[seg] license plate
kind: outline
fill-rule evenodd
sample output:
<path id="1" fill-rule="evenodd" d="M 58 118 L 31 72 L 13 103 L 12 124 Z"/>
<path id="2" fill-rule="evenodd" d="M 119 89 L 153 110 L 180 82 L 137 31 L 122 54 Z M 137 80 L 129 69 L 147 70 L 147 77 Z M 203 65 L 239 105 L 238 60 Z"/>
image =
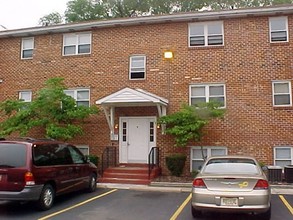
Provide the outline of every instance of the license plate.
<path id="1" fill-rule="evenodd" d="M 238 206 L 238 199 L 236 198 L 221 198 L 221 205 L 224 206 Z"/>

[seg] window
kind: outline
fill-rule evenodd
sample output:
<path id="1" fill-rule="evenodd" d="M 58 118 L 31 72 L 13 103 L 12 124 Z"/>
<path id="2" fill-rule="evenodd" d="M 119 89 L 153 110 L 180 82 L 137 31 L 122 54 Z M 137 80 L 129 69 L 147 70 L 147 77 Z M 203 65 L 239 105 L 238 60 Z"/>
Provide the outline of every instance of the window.
<path id="1" fill-rule="evenodd" d="M 200 170 L 204 162 L 203 156 L 206 160 L 207 157 L 214 156 L 227 155 L 227 148 L 225 147 L 203 147 L 203 151 L 202 152 L 201 147 L 192 147 L 191 150 L 191 171 L 193 171 Z"/>
<path id="2" fill-rule="evenodd" d="M 130 57 L 130 79 L 145 79 L 146 65 L 146 56 L 134 56 Z"/>
<path id="3" fill-rule="evenodd" d="M 68 146 L 68 149 L 70 153 L 72 160 L 74 164 L 84 164 L 86 162 L 85 159 L 84 155 L 79 151 L 78 150 L 76 147 L 72 146 Z"/>
<path id="4" fill-rule="evenodd" d="M 69 55 L 90 54 L 91 50 L 91 33 L 82 33 L 80 34 L 68 34 L 64 35 L 63 40 L 63 54 L 64 56 Z"/>
<path id="5" fill-rule="evenodd" d="M 76 100 L 77 106 L 84 106 L 89 107 L 90 105 L 90 96 L 89 98 L 90 90 L 88 89 L 78 89 L 74 90 L 65 90 L 64 93 L 69 96 L 70 96 Z"/>
<path id="6" fill-rule="evenodd" d="M 284 166 L 293 164 L 293 147 L 285 146 L 283 147 L 275 147 L 274 150 L 274 163 L 277 167 L 278 166 L 284 167 Z"/>
<path id="7" fill-rule="evenodd" d="M 32 92 L 30 91 L 20 91 L 19 94 L 19 100 L 23 100 L 25 102 L 31 102 L 32 100 Z"/>
<path id="8" fill-rule="evenodd" d="M 269 18 L 270 34 L 270 42 L 288 42 L 288 21 L 287 17 L 272 17 L 274 18 Z"/>
<path id="9" fill-rule="evenodd" d="M 223 22 L 210 22 L 206 23 L 193 23 L 189 24 L 189 45 L 190 47 L 197 46 L 208 46 L 219 45 L 223 45 L 224 40 L 223 39 Z"/>
<path id="10" fill-rule="evenodd" d="M 82 155 L 89 155 L 89 146 L 87 145 L 79 145 L 75 146 L 84 154 Z"/>
<path id="11" fill-rule="evenodd" d="M 221 84 L 214 84 L 206 85 L 201 84 L 197 85 L 191 85 L 190 88 L 190 96 L 189 94 L 190 100 L 190 105 L 197 105 L 202 102 L 219 102 L 221 107 L 225 107 L 226 98 L 225 97 L 225 85 Z"/>
<path id="12" fill-rule="evenodd" d="M 34 38 L 33 37 L 31 38 L 24 38 L 22 39 L 21 54 L 21 58 L 24 59 L 32 59 L 33 57 L 34 42 Z"/>
<path id="13" fill-rule="evenodd" d="M 273 106 L 290 106 L 292 105 L 291 98 L 292 100 L 291 86 L 291 82 L 289 81 L 278 81 L 272 83 L 273 95 Z"/>

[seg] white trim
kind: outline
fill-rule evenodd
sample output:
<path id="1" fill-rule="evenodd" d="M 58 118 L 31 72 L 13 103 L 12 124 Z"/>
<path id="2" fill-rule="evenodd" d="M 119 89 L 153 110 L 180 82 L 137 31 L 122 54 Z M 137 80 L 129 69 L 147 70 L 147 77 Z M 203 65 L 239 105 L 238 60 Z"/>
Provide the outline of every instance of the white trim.
<path id="1" fill-rule="evenodd" d="M 192 96 L 192 88 L 197 87 L 204 87 L 205 91 L 205 95 L 203 96 L 196 96 L 198 97 L 205 98 L 205 102 L 209 102 L 211 97 L 224 97 L 224 106 L 220 107 L 222 108 L 226 108 L 226 88 L 225 84 L 217 83 L 214 84 L 212 83 L 208 84 L 190 84 L 189 87 L 189 105 L 192 105 L 192 98 L 195 98 L 195 96 Z M 209 93 L 209 88 L 213 86 L 223 86 L 223 95 L 215 96 L 210 96 Z"/>
<path id="2" fill-rule="evenodd" d="M 293 11 L 293 5 L 278 5 L 280 6 L 267 7 L 247 8 L 235 9 L 231 10 L 209 11 L 198 12 L 182 13 L 168 15 L 158 16 L 144 16 L 133 18 L 123 18 L 104 20 L 93 21 L 87 22 L 73 23 L 69 23 L 62 25 L 44 26 L 13 30 L 6 30 L 0 32 L 0 38 L 17 37 L 22 37 L 32 35 L 36 35 L 72 32 L 75 31 L 85 31 L 93 28 L 97 29 L 101 28 L 122 26 L 141 25 L 142 23 L 147 24 L 153 24 L 175 22 L 190 22 L 196 20 L 200 21 L 213 20 L 217 20 L 221 17 L 225 17 L 226 19 L 239 18 L 245 18 L 255 16 L 273 16 L 283 14 L 291 14 Z"/>
<path id="3" fill-rule="evenodd" d="M 76 145 L 77 148 L 85 155 L 89 155 L 90 154 L 89 151 L 89 145 Z M 88 151 L 85 153 L 83 153 L 83 151 Z"/>
<path id="4" fill-rule="evenodd" d="M 146 78 L 146 56 L 144 55 L 132 55 L 131 57 L 130 55 L 129 66 L 129 80 L 145 80 Z M 143 58 L 143 66 L 139 67 L 133 67 L 132 65 L 134 61 L 132 60 L 135 58 Z M 132 73 L 142 72 L 143 71 L 138 71 L 135 69 L 143 69 L 144 75 L 144 77 L 142 78 L 132 78 Z"/>
<path id="5" fill-rule="evenodd" d="M 288 107 L 292 106 L 292 94 L 291 81 L 285 80 L 283 81 L 272 81 L 272 98 L 273 106 L 276 107 Z M 275 83 L 276 84 L 280 83 L 278 84 L 284 83 L 288 83 L 289 86 L 288 90 L 289 88 L 289 93 L 283 93 L 285 96 L 286 94 L 289 95 L 289 99 L 290 103 L 286 105 L 276 105 L 275 102 L 275 95 L 281 95 L 281 93 L 275 94 L 274 87 Z"/>
<path id="6" fill-rule="evenodd" d="M 212 155 L 212 150 L 225 150 L 225 155 L 229 154 L 228 153 L 228 148 L 223 146 L 202 146 L 203 150 L 207 150 L 207 157 L 214 156 L 216 155 Z M 199 150 L 202 148 L 199 146 L 191 146 L 190 149 L 190 172 L 194 171 L 192 169 L 193 161 L 200 161 L 204 162 L 204 159 L 203 158 L 199 159 L 200 158 L 194 158 L 193 151 L 194 149 Z"/>
<path id="7" fill-rule="evenodd" d="M 223 21 L 216 21 L 212 22 L 203 22 L 189 23 L 188 26 L 188 46 L 192 48 L 197 47 L 203 47 L 220 46 L 224 46 L 224 25 Z M 215 35 L 221 35 L 219 34 L 209 34 L 208 31 L 208 27 L 212 25 L 219 25 L 221 26 L 221 30 L 222 44 L 208 44 L 208 37 Z M 195 36 L 203 36 L 204 38 L 204 45 L 196 45 L 192 46 L 191 44 L 191 40 L 189 40 L 193 37 L 197 37 Z M 191 29 L 199 27 L 199 26 L 203 27 L 203 31 L 204 31 L 203 35 L 191 35 Z"/>
<path id="8" fill-rule="evenodd" d="M 133 144 L 129 142 L 129 120 L 138 119 L 142 119 L 146 121 L 153 122 L 154 122 L 153 131 L 153 141 L 150 140 L 150 133 L 148 133 L 148 149 L 147 154 L 143 163 L 147 163 L 148 159 L 148 153 L 149 153 L 151 148 L 155 146 L 156 146 L 157 138 L 157 131 L 156 122 L 157 118 L 154 116 L 132 116 L 128 117 L 120 117 L 119 120 L 119 163 L 141 163 L 141 161 L 130 161 L 128 157 L 129 149 L 130 144 Z M 123 140 L 123 122 L 126 122 L 127 120 L 126 134 L 125 132 L 126 138 L 127 139 Z M 128 158 L 124 158 L 125 154 L 125 151 L 127 151 L 126 156 Z"/>
<path id="9" fill-rule="evenodd" d="M 280 17 L 270 17 L 269 20 L 269 31 L 270 43 L 280 43 L 285 42 L 283 43 L 289 42 L 289 36 L 288 21 L 288 17 L 286 16 L 282 16 Z M 272 32 L 276 32 L 277 31 L 286 31 L 286 41 L 272 41 Z M 281 29 L 272 31 L 271 22 L 272 21 L 277 20 L 281 20 L 284 19 L 286 28 L 285 30 Z"/>
<path id="10" fill-rule="evenodd" d="M 21 59 L 24 60 L 33 59 L 34 49 L 34 37 L 29 37 L 25 38 L 22 38 L 21 47 Z M 30 57 L 23 57 L 24 54 L 25 53 L 23 52 L 27 50 L 32 50 L 32 56 Z M 32 44 L 31 47 L 27 48 L 24 49 L 24 41 L 30 41 L 28 42 Z"/>
<path id="11" fill-rule="evenodd" d="M 69 56 L 82 55 L 91 54 L 92 40 L 92 33 L 90 32 L 80 32 L 82 33 L 77 33 L 63 34 L 63 38 L 62 53 L 63 56 Z M 80 53 L 78 52 L 79 46 L 84 45 L 88 45 L 89 43 L 89 52 L 87 53 Z M 65 47 L 67 47 L 68 46 L 75 46 L 75 53 L 71 54 L 65 54 Z M 83 36 L 89 35 L 86 37 L 89 37 L 89 42 L 87 43 L 79 43 L 79 40 L 81 36 L 85 35 Z M 65 44 L 66 37 L 71 37 L 75 38 L 75 42 L 71 44 Z"/>
<path id="12" fill-rule="evenodd" d="M 23 99 L 24 103 L 25 102 L 31 102 L 32 100 L 32 91 L 30 90 L 23 90 L 18 92 L 19 100 L 21 100 L 22 98 L 23 93 L 25 93 L 29 94 L 29 99 L 25 99 L 27 100 Z"/>
<path id="13" fill-rule="evenodd" d="M 276 162 L 277 161 L 282 161 L 291 160 L 290 166 L 292 163 L 293 165 L 293 147 L 291 146 L 278 146 L 274 147 L 274 163 L 275 167 L 277 165 Z M 284 159 L 286 158 L 282 159 L 277 159 L 276 157 L 276 153 L 277 149 L 290 149 L 290 158 Z"/>
<path id="14" fill-rule="evenodd" d="M 88 107 L 90 107 L 90 89 L 88 88 L 80 88 L 76 89 L 68 89 L 64 90 L 64 93 L 69 96 L 70 96 L 75 99 L 76 103 L 81 102 L 88 102 L 88 104 L 89 102 Z M 82 92 L 83 91 L 88 91 L 88 98 L 86 99 L 78 99 L 78 92 Z M 73 92 L 73 96 L 70 95 L 69 93 L 70 93 Z"/>

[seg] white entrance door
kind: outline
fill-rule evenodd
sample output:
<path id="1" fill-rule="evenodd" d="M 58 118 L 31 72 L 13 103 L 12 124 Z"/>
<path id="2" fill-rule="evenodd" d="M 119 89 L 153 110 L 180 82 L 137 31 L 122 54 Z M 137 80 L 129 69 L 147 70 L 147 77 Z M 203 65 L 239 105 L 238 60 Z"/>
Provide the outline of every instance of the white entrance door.
<path id="1" fill-rule="evenodd" d="M 120 121 L 119 149 L 119 153 L 120 163 L 148 163 L 148 155 L 151 148 L 155 146 L 155 138 L 156 140 L 155 133 L 156 135 L 155 126 L 155 117 L 129 117 L 125 118 L 121 118 Z"/>

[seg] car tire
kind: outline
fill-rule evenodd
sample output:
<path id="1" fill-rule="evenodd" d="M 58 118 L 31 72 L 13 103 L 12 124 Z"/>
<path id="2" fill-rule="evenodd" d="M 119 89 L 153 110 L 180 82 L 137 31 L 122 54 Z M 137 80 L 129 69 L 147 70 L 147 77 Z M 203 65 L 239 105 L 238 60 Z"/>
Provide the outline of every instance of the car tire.
<path id="1" fill-rule="evenodd" d="M 198 210 L 196 210 L 192 205 L 191 207 L 191 211 L 193 218 L 201 218 L 202 216 L 202 212 Z"/>
<path id="2" fill-rule="evenodd" d="M 95 174 L 91 174 L 90 176 L 89 183 L 87 190 L 89 192 L 93 192 L 96 190 L 96 186 L 97 182 L 96 184 L 97 176 Z"/>
<path id="3" fill-rule="evenodd" d="M 258 219 L 261 220 L 270 220 L 271 218 L 271 206 L 267 211 L 258 215 Z"/>
<path id="4" fill-rule="evenodd" d="M 41 192 L 40 197 L 38 201 L 38 207 L 39 209 L 44 211 L 45 210 L 49 210 L 52 206 L 54 202 L 55 196 L 55 191 L 53 187 L 49 184 L 45 184 Z"/>

